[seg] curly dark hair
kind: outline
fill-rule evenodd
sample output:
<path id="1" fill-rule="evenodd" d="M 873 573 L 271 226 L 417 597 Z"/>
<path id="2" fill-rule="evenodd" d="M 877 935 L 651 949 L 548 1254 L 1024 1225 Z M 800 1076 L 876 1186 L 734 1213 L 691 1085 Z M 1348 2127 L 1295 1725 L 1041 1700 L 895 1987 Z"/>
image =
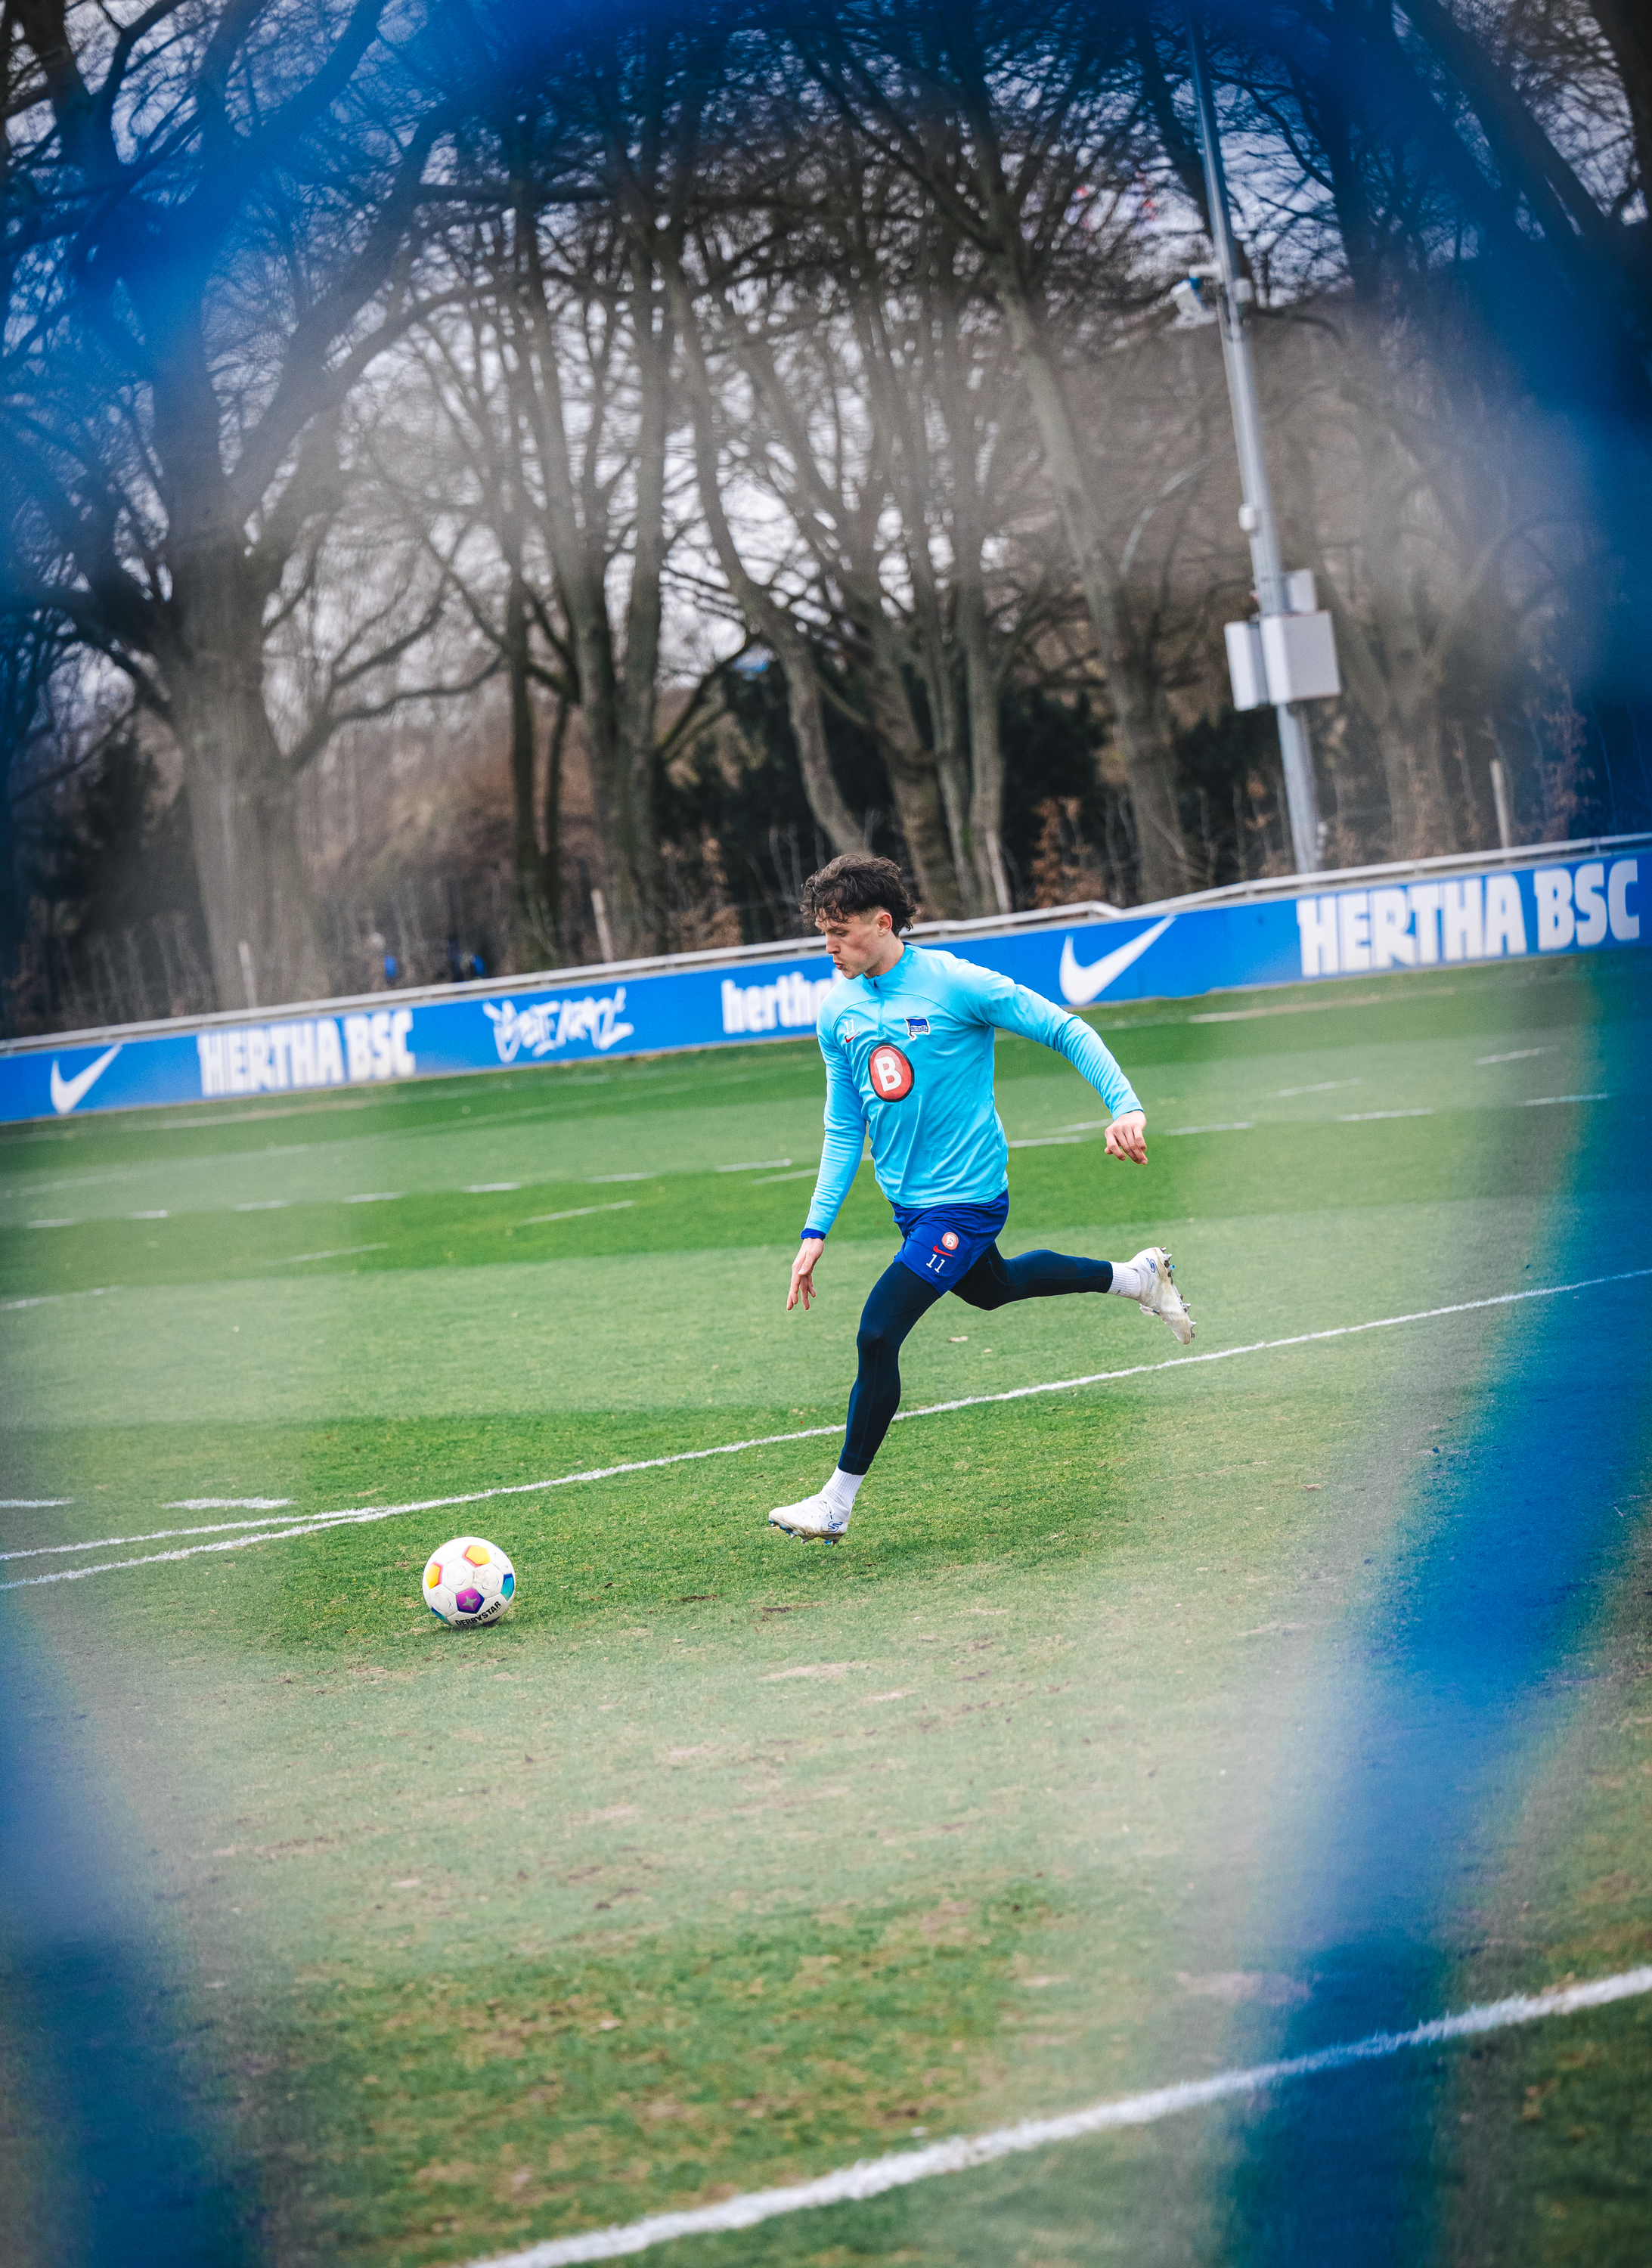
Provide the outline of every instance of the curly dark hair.
<path id="1" fill-rule="evenodd" d="M 800 901 L 802 913 L 812 920 L 822 914 L 830 918 L 887 909 L 897 933 L 908 928 L 917 917 L 917 903 L 908 884 L 893 860 L 867 853 L 848 853 L 838 856 L 806 880 Z"/>

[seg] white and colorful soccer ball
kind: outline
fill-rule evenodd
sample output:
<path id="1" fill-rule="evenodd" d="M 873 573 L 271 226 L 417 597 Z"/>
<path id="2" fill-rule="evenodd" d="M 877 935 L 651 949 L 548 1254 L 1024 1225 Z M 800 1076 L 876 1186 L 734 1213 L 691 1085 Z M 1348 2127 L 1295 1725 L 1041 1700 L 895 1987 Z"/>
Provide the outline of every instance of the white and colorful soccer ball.
<path id="1" fill-rule="evenodd" d="M 490 1624 L 504 1613 L 513 1599 L 517 1582 L 512 1561 L 498 1545 L 480 1537 L 461 1535 L 445 1543 L 429 1557 L 422 1580 L 422 1597 L 431 1612 L 450 1627 Z"/>

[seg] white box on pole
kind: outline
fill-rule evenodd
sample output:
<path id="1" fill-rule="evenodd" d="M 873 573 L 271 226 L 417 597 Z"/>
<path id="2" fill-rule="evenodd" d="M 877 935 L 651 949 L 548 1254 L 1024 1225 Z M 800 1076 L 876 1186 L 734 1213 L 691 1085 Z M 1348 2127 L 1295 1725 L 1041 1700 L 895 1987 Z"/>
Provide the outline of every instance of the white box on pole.
<path id="1" fill-rule="evenodd" d="M 1312 569 L 1302 569 L 1287 572 L 1284 578 L 1286 595 L 1286 611 L 1292 614 L 1309 614 L 1317 610 L 1316 579 Z"/>
<path id="2" fill-rule="evenodd" d="M 1254 619 L 1225 624 L 1224 629 L 1235 709 L 1242 711 L 1267 705 L 1271 701 L 1259 622 Z"/>
<path id="3" fill-rule="evenodd" d="M 1336 655 L 1331 615 L 1326 610 L 1311 613 L 1265 616 L 1260 622 L 1260 636 L 1268 697 L 1277 703 L 1335 696 L 1342 690 Z"/>

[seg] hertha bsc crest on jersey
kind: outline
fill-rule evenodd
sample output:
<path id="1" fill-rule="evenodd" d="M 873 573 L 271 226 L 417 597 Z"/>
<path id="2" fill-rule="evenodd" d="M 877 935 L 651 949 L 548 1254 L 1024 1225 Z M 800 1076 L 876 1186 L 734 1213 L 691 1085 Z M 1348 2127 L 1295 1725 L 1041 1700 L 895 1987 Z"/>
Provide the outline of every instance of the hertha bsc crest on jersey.
<path id="1" fill-rule="evenodd" d="M 903 1099 L 911 1090 L 914 1079 L 913 1067 L 906 1056 L 894 1045 L 885 1042 L 874 1049 L 868 1059 L 868 1073 L 874 1091 L 880 1100 L 891 1102 Z"/>
<path id="2" fill-rule="evenodd" d="M 905 1020 L 909 1038 L 929 1035 L 930 1030 L 930 1020 L 926 1018 L 909 1017 Z"/>

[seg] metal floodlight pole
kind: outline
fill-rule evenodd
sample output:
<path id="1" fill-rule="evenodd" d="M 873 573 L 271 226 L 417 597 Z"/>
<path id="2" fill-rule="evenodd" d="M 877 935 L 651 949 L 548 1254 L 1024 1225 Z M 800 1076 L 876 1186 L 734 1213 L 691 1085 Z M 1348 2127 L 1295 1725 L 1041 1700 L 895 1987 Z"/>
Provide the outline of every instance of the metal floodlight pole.
<path id="1" fill-rule="evenodd" d="M 1257 596 L 1264 617 L 1289 611 L 1265 456 L 1247 315 L 1254 288 L 1239 269 L 1199 10 L 1196 0 L 1188 9 L 1191 73 L 1213 241 L 1221 287 L 1221 335 L 1244 498 L 1239 521 L 1249 537 Z M 1310 743 L 1303 719 L 1295 704 L 1275 703 L 1294 863 L 1298 872 L 1316 872 L 1319 866 L 1319 825 Z"/>

